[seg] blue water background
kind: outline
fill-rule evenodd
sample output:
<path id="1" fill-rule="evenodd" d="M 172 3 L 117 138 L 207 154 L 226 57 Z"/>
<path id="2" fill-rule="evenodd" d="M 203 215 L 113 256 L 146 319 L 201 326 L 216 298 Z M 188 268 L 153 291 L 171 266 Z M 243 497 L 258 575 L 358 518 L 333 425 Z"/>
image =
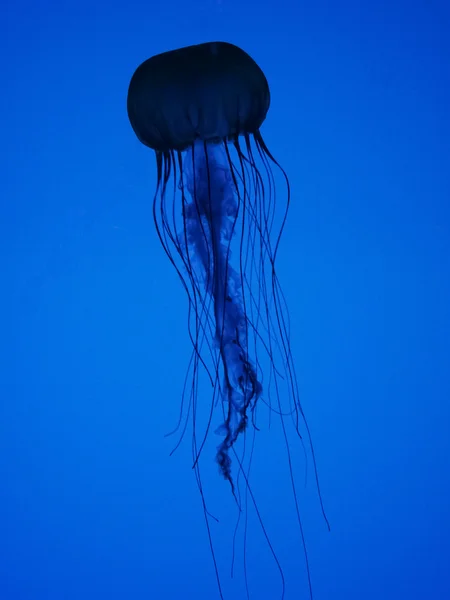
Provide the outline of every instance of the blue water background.
<path id="1" fill-rule="evenodd" d="M 135 66 L 153 54 L 202 41 L 223 40 L 242 46 L 264 69 L 272 90 L 272 105 L 262 134 L 291 179 L 292 204 L 278 259 L 278 271 L 290 309 L 292 338 L 303 402 L 313 436 L 331 533 L 321 520 L 312 484 L 303 508 L 315 600 L 448 600 L 450 596 L 450 91 L 450 10 L 447 2 L 259 1 L 230 0 L 71 2 L 9 0 L 1 6 L 1 169 L 0 544 L 0 600 L 217 599 L 218 595 L 199 497 L 192 469 L 189 438 L 170 459 L 173 441 L 163 437 L 176 423 L 181 389 L 189 355 L 186 297 L 162 250 L 152 224 L 151 205 L 155 176 L 152 153 L 137 142 L 126 117 L 126 92 Z M 263 469 L 255 476 L 258 489 L 266 490 L 264 519 L 280 544 L 288 582 L 285 600 L 308 598 L 298 537 L 283 509 L 291 488 L 266 477 Z M 220 478 L 212 457 L 205 473 L 212 503 L 224 504 L 217 536 L 226 589 L 238 600 L 244 599 L 241 574 L 229 584 L 230 537 L 236 520 L 226 483 Z M 248 568 L 254 599 L 278 600 L 280 581 L 266 548 L 255 539 Z M 270 472 L 287 469 L 283 446 L 275 432 L 260 448 Z"/>

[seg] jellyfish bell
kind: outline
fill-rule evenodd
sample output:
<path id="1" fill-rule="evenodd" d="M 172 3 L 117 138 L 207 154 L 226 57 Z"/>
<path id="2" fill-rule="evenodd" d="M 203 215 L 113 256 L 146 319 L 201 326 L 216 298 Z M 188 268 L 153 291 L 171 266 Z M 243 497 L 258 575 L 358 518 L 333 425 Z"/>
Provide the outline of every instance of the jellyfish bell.
<path id="1" fill-rule="evenodd" d="M 153 215 L 159 238 L 187 293 L 189 314 L 188 331 L 193 347 L 186 380 L 190 379 L 192 385 L 184 387 L 176 448 L 180 444 L 190 421 L 192 428 L 192 457 L 207 523 L 212 518 L 206 506 L 200 475 L 200 465 L 207 439 L 214 432 L 219 438 L 215 456 L 220 472 L 229 483 L 240 512 L 244 510 L 239 486 L 244 485 L 254 507 L 266 540 L 280 573 L 283 598 L 285 587 L 283 571 L 261 518 L 250 480 L 250 469 L 260 409 L 278 417 L 282 428 L 300 540 L 303 545 L 307 578 L 311 594 L 311 582 L 291 458 L 293 442 L 289 440 L 288 429 L 310 449 L 322 511 L 313 447 L 300 401 L 290 343 L 288 310 L 275 269 L 275 260 L 290 201 L 290 190 L 288 178 L 265 144 L 260 131 L 270 105 L 269 86 L 263 71 L 248 54 L 236 46 L 225 42 L 210 42 L 159 54 L 142 63 L 131 77 L 127 102 L 129 120 L 138 139 L 156 153 L 157 183 L 153 206 Z M 200 431 L 197 403 L 200 371 L 212 385 L 211 400 L 205 427 Z M 280 208 L 280 195 L 275 193 L 274 166 L 285 184 L 284 202 Z M 209 525 L 208 530 L 220 597 L 224 598 Z"/>
<path id="2" fill-rule="evenodd" d="M 214 42 L 191 46 L 157 55 L 145 61 L 138 67 L 130 81 L 127 104 L 129 120 L 139 140 L 145 145 L 158 152 L 166 152 L 186 150 L 197 140 L 216 143 L 241 135 L 258 133 L 269 108 L 270 96 L 268 84 L 263 72 L 249 55 L 235 45 L 223 42 Z"/>

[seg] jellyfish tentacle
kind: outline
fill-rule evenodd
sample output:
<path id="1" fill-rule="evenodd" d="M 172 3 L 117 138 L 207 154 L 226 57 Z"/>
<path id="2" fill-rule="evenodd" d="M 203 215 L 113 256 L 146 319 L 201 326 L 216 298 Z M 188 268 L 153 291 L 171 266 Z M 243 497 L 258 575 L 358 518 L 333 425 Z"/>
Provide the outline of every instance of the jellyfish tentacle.
<path id="1" fill-rule="evenodd" d="M 224 437 L 217 450 L 216 458 L 221 472 L 234 488 L 231 472 L 230 450 L 246 426 L 248 420 L 247 413 L 248 408 L 254 406 L 262 392 L 262 386 L 258 379 L 255 368 L 248 356 L 248 324 L 244 304 L 241 276 L 231 264 L 231 251 L 230 246 L 239 213 L 239 203 L 235 185 L 231 176 L 229 163 L 223 144 L 196 142 L 184 161 L 185 169 L 186 187 L 192 198 L 189 211 L 188 231 L 196 257 L 198 268 L 202 269 L 204 282 L 209 282 L 206 291 L 213 296 L 215 323 L 215 336 L 223 369 L 224 382 L 222 398 L 224 413 L 224 423 L 215 431 Z"/>

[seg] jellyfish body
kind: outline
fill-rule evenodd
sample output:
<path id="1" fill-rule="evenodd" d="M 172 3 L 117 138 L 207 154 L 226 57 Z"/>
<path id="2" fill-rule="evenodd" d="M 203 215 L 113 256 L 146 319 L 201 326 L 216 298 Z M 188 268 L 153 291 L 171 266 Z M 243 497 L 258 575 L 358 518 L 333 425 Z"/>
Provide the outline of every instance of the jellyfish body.
<path id="1" fill-rule="evenodd" d="M 279 416 L 286 445 L 295 506 L 302 542 L 303 532 L 291 464 L 291 449 L 286 430 L 288 420 L 302 442 L 300 427 L 304 426 L 315 469 L 315 461 L 308 429 L 300 403 L 289 339 L 289 316 L 275 270 L 275 259 L 289 204 L 290 192 L 288 179 L 268 149 L 259 131 L 270 105 L 269 87 L 263 72 L 248 54 L 234 45 L 222 42 L 211 42 L 153 56 L 138 67 L 130 82 L 127 105 L 130 122 L 139 140 L 156 152 L 157 182 L 153 212 L 158 235 L 187 292 L 189 307 L 189 333 L 193 348 L 189 369 L 191 384 L 188 401 L 183 397 L 185 424 L 181 429 L 180 442 L 190 417 L 193 425 L 193 460 L 207 521 L 210 516 L 205 505 L 199 471 L 199 460 L 211 429 L 220 437 L 216 458 L 221 473 L 230 484 L 240 509 L 240 494 L 236 492 L 235 481 L 242 478 L 260 517 L 244 463 L 245 447 L 237 449 L 239 439 L 245 436 L 251 422 L 253 435 L 257 430 L 258 408 L 262 403 L 269 412 Z M 198 378 L 201 367 L 212 385 L 210 412 L 204 432 L 199 435 L 197 424 Z M 273 166 L 277 167 L 286 187 L 285 203 L 281 211 L 277 210 Z M 263 526 L 264 533 L 281 573 L 284 598 L 284 579 L 281 568 Z M 217 567 L 214 559 L 220 594 L 223 598 Z M 309 584 L 311 589 L 306 551 L 304 545 Z"/>

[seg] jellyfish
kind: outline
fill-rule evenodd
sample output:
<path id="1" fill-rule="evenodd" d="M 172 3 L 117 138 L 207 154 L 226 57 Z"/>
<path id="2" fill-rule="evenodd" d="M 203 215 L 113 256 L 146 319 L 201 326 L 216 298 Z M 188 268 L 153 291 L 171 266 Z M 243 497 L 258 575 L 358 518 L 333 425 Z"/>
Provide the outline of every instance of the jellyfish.
<path id="1" fill-rule="evenodd" d="M 262 520 L 250 481 L 250 464 L 254 441 L 259 429 L 259 413 L 263 407 L 271 418 L 278 417 L 284 437 L 296 514 L 304 551 L 310 593 L 312 598 L 311 579 L 291 457 L 292 449 L 288 434 L 288 425 L 311 451 L 317 489 L 323 510 L 311 437 L 299 397 L 299 389 L 291 350 L 289 313 L 275 268 L 276 257 L 290 202 L 290 187 L 287 175 L 269 150 L 260 131 L 270 106 L 270 92 L 266 77 L 255 61 L 239 47 L 225 42 L 211 42 L 186 47 L 153 56 L 139 66 L 130 80 L 127 102 L 128 117 L 138 140 L 155 152 L 157 181 L 153 204 L 153 216 L 159 239 L 185 290 L 188 302 L 188 332 L 192 345 L 180 410 L 178 448 L 191 422 L 193 465 L 202 499 L 220 598 L 224 597 L 209 526 L 212 515 L 206 507 L 199 463 L 211 434 L 217 436 L 216 459 L 220 473 L 228 483 L 239 510 L 243 510 L 241 482 L 255 508 L 266 539 L 281 575 L 281 598 L 286 593 L 283 571 Z M 199 374 L 206 376 L 211 394 L 203 431 L 199 431 Z M 282 207 L 277 189 L 281 180 L 284 187 Z M 252 442 L 245 444 L 250 431 Z M 246 594 L 250 595 L 246 576 Z"/>

